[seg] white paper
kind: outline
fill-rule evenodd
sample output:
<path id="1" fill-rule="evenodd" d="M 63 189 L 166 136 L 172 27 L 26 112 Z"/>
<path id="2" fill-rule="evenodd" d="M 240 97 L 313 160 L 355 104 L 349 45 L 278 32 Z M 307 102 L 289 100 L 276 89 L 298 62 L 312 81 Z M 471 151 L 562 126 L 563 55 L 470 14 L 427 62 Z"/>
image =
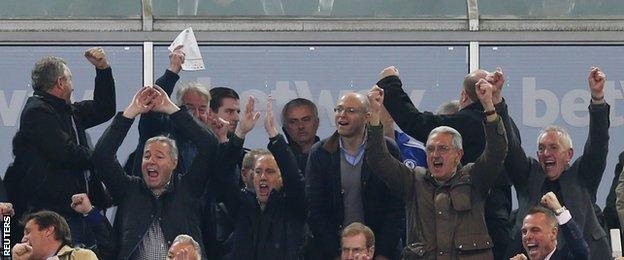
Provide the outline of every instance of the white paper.
<path id="1" fill-rule="evenodd" d="M 169 47 L 169 51 L 174 51 L 177 46 L 182 45 L 184 46 L 180 49 L 185 53 L 185 60 L 182 65 L 182 69 L 186 71 L 204 70 L 205 68 L 202 56 L 195 36 L 191 27 L 189 27 L 181 32 L 175 39 Z"/>

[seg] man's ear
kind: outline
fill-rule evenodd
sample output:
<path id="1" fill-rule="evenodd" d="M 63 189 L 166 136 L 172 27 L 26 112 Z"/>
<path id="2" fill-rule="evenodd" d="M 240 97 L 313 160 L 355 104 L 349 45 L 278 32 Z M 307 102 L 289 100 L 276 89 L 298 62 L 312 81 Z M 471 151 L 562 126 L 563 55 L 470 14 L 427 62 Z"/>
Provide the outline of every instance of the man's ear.
<path id="1" fill-rule="evenodd" d="M 574 152 L 573 148 L 569 148 L 568 151 L 565 152 L 569 153 L 567 155 L 567 162 L 568 164 L 571 160 L 573 156 Z"/>

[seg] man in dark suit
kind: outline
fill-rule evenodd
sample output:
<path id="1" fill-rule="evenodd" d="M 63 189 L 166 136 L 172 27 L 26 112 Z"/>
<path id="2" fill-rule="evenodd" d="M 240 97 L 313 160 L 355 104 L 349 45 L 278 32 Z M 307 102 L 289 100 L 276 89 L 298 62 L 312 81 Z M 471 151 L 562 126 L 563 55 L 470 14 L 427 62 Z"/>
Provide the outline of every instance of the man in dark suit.
<path id="1" fill-rule="evenodd" d="M 538 136 L 538 144 L 537 159 L 528 157 L 521 146 L 517 132 L 512 130 L 508 131 L 509 151 L 505 166 L 511 180 L 517 192 L 519 209 L 518 216 L 525 216 L 532 207 L 539 204 L 541 196 L 552 191 L 572 213 L 590 248 L 591 259 L 611 259 L 611 252 L 604 229 L 600 226 L 593 206 L 596 200 L 596 193 L 605 169 L 609 135 L 609 114 L 610 106 L 604 101 L 604 91 L 605 75 L 597 68 L 592 68 L 588 80 L 591 93 L 591 103 L 589 107 L 589 135 L 583 150 L 583 154 L 570 165 L 573 154 L 572 141 L 566 130 L 557 126 L 550 126 L 544 129 Z M 508 256 L 516 255 L 520 250 L 520 241 L 518 241 L 522 219 L 517 219 L 512 231 L 514 241 L 509 247 L 507 252 Z M 510 128 L 514 127 L 507 122 L 504 127 Z M 565 243 L 560 234 L 559 239 L 560 244 Z M 507 113 L 506 109 L 499 111 L 503 115 Z M 508 116 L 502 116 L 504 121 Z"/>
<path id="2" fill-rule="evenodd" d="M 560 204 L 556 196 L 553 192 L 549 192 L 542 197 L 540 203 L 545 207 L 537 206 L 531 209 L 523 220 L 522 233 L 522 244 L 530 260 L 542 260 L 547 259 L 551 260 L 562 259 L 589 259 L 589 248 L 584 239 L 582 232 L 572 218 L 570 211 Z M 557 236 L 560 229 L 566 242 L 566 246 L 557 246 Z M 518 254 L 511 259 L 514 260 L 525 260 L 528 258 L 523 254 Z"/>

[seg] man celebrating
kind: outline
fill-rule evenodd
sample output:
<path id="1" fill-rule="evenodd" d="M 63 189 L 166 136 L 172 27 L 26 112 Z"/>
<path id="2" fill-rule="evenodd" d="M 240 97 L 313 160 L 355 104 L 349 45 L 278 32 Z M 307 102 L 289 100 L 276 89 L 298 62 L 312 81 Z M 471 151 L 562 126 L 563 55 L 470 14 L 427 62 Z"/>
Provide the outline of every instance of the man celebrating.
<path id="1" fill-rule="evenodd" d="M 592 68 L 589 74 L 588 81 L 591 94 L 591 102 L 589 106 L 589 135 L 583 150 L 583 154 L 570 165 L 573 154 L 572 140 L 566 130 L 557 126 L 546 127 L 538 136 L 538 142 L 537 159 L 528 157 L 521 146 L 517 131 L 508 130 L 509 148 L 509 155 L 504 165 L 517 192 L 519 208 L 518 216 L 525 216 L 532 207 L 537 205 L 544 194 L 552 191 L 571 212 L 584 235 L 591 252 L 591 259 L 611 259 L 610 249 L 605 232 L 599 223 L 593 207 L 596 200 L 596 195 L 605 167 L 608 148 L 609 111 L 611 107 L 604 101 L 604 91 L 605 75 L 597 68 Z M 508 257 L 517 254 L 520 250 L 520 228 L 522 224 L 522 219 L 518 218 L 513 229 L 514 241 L 508 250 Z M 565 243 L 559 234 L 560 239 L 559 243 L 562 247 Z"/>
<path id="2" fill-rule="evenodd" d="M 88 144 L 85 130 L 109 120 L 115 114 L 115 88 L 112 73 L 104 51 L 100 48 L 90 48 L 84 54 L 88 61 L 95 66 L 96 75 L 95 80 L 94 99 L 71 103 L 71 96 L 73 89 L 72 73 L 64 59 L 57 57 L 46 57 L 36 63 L 31 75 L 34 94 L 27 101 L 20 118 L 20 128 L 13 141 L 13 151 L 15 158 L 12 170 L 8 171 L 5 180 L 9 189 L 10 200 L 14 202 L 18 219 L 26 211 L 36 211 L 44 209 L 52 210 L 64 216 L 69 224 L 75 243 L 82 243 L 82 235 L 78 227 L 82 225 L 82 217 L 73 211 L 68 202 L 74 194 L 88 193 L 97 207 L 103 209 L 108 207 L 103 187 L 100 181 L 92 176 L 91 149 Z"/>
<path id="3" fill-rule="evenodd" d="M 560 204 L 556 196 L 553 192 L 549 192 L 541 198 L 540 204 L 545 207 L 537 206 L 532 208 L 524 219 L 521 231 L 522 235 L 522 244 L 530 260 L 543 260 L 574 259 L 576 260 L 589 259 L 589 249 L 582 233 L 578 226 L 573 220 L 569 211 Z M 566 246 L 557 247 L 557 236 L 560 230 L 566 242 Z M 514 260 L 525 260 L 528 258 L 523 254 L 518 254 L 511 259 Z"/>
<path id="4" fill-rule="evenodd" d="M 181 109 L 170 100 L 165 91 L 156 86 L 142 88 L 134 97 L 131 104 L 121 113 L 117 115 L 100 139 L 93 153 L 96 171 L 110 191 L 113 199 L 119 206 L 114 227 L 116 240 L 119 244 L 118 259 L 164 259 L 167 255 L 167 250 L 176 236 L 180 234 L 187 234 L 201 241 L 200 223 L 201 209 L 198 199 L 205 188 L 211 169 L 215 164 L 218 141 L 194 120 L 184 107 Z M 173 123 L 178 125 L 183 134 L 192 140 L 197 149 L 197 154 L 186 174 L 180 178 L 172 178 L 172 172 L 176 168 L 178 152 L 175 141 L 162 135 L 147 140 L 142 156 L 142 178 L 125 174 L 115 155 L 124 138 L 129 130 L 135 117 L 151 110 L 168 114 Z"/>
<path id="5" fill-rule="evenodd" d="M 14 245 L 12 252 L 12 260 L 44 260 L 48 259 L 71 260 L 96 260 L 98 259 L 93 252 L 89 250 L 71 247 L 71 236 L 68 224 L 63 217 L 56 213 L 51 211 L 42 211 L 25 216 L 24 220 L 25 224 L 24 232 L 24 236 L 21 243 Z"/>
<path id="6" fill-rule="evenodd" d="M 404 249 L 402 257 L 406 259 L 418 258 L 423 259 L 493 259 L 492 249 L 493 245 L 484 222 L 484 207 L 489 188 L 495 181 L 502 170 L 507 146 L 504 125 L 494 110 L 492 99 L 492 85 L 482 78 L 476 84 L 476 93 L 481 104 L 488 112 L 483 125 L 486 138 L 486 148 L 475 162 L 462 167 L 460 163 L 463 153 L 461 136 L 455 129 L 445 126 L 435 128 L 430 133 L 426 143 L 428 169 L 417 167 L 412 170 L 396 159 L 391 157 L 383 140 L 383 127 L 380 123 L 380 112 L 384 99 L 383 90 L 374 87 L 369 94 L 371 102 L 371 116 L 366 145 L 366 163 L 376 175 L 384 180 L 394 192 L 406 202 L 409 227 L 407 240 L 408 246 Z"/>
<path id="7" fill-rule="evenodd" d="M 306 171 L 306 197 L 308 201 L 309 216 L 308 223 L 316 241 L 322 248 L 323 259 L 331 259 L 339 257 L 340 246 L 339 233 L 342 228 L 354 222 L 363 223 L 371 228 L 377 235 L 377 243 L 375 259 L 391 259 L 396 257 L 396 249 L 404 226 L 403 215 L 403 206 L 401 200 L 390 192 L 388 187 L 379 177 L 387 169 L 379 168 L 372 169 L 364 160 L 366 141 L 366 126 L 371 115 L 368 97 L 358 93 L 348 93 L 340 98 L 334 110 L 337 130 L 332 136 L 317 143 L 311 148 Z M 380 146 L 387 146 L 395 157 L 400 158 L 396 144 L 388 138 L 385 142 L 381 140 Z"/>

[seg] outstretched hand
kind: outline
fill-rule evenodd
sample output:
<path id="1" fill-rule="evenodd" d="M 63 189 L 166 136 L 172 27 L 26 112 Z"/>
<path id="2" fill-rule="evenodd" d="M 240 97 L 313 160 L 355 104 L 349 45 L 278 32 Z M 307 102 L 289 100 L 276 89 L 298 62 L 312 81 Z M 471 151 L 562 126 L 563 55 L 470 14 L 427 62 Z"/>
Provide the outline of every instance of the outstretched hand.
<path id="1" fill-rule="evenodd" d="M 275 122 L 273 114 L 272 104 L 273 100 L 272 96 L 269 96 L 267 100 L 267 108 L 264 125 L 266 131 L 269 136 L 269 138 L 272 138 L 278 135 L 278 133 L 277 129 L 275 125 Z"/>
<path id="2" fill-rule="evenodd" d="M 244 112 L 239 122 L 238 129 L 236 129 L 235 133 L 239 138 L 244 139 L 247 133 L 251 131 L 254 127 L 260 116 L 260 112 L 255 112 L 255 99 L 252 95 L 248 99 Z"/>
<path id="3" fill-rule="evenodd" d="M 106 54 L 102 48 L 100 47 L 95 47 L 93 48 L 87 49 L 84 54 L 88 61 L 94 65 L 97 69 L 105 69 L 109 67 L 109 64 L 106 58 Z"/>
<path id="4" fill-rule="evenodd" d="M 494 107 L 492 99 L 492 95 L 493 87 L 491 83 L 484 79 L 480 79 L 475 85 L 475 87 L 476 93 L 478 98 L 485 110 L 489 111 L 490 110 L 494 110 Z"/>
<path id="5" fill-rule="evenodd" d="M 494 104 L 498 104 L 498 103 L 502 102 L 502 91 L 505 81 L 505 77 L 502 68 L 498 67 L 494 72 L 490 73 L 486 76 L 486 80 L 490 83 L 492 84 L 492 96 Z"/>
<path id="6" fill-rule="evenodd" d="M 185 54 L 182 50 L 183 45 L 179 45 L 169 54 L 169 58 L 170 62 L 169 70 L 177 74 L 182 70 L 182 65 L 185 61 Z"/>
<path id="7" fill-rule="evenodd" d="M 369 91 L 368 95 L 370 106 L 371 115 L 370 122 L 371 125 L 379 125 L 380 119 L 380 113 L 383 106 L 384 92 L 385 91 L 376 85 Z"/>
<path id="8" fill-rule="evenodd" d="M 172 114 L 181 109 L 174 103 L 173 103 L 167 94 L 160 86 L 154 84 L 153 88 L 159 92 L 159 95 L 155 97 L 153 101 L 154 105 L 152 109 L 152 111 L 164 113 L 168 114 Z"/>

